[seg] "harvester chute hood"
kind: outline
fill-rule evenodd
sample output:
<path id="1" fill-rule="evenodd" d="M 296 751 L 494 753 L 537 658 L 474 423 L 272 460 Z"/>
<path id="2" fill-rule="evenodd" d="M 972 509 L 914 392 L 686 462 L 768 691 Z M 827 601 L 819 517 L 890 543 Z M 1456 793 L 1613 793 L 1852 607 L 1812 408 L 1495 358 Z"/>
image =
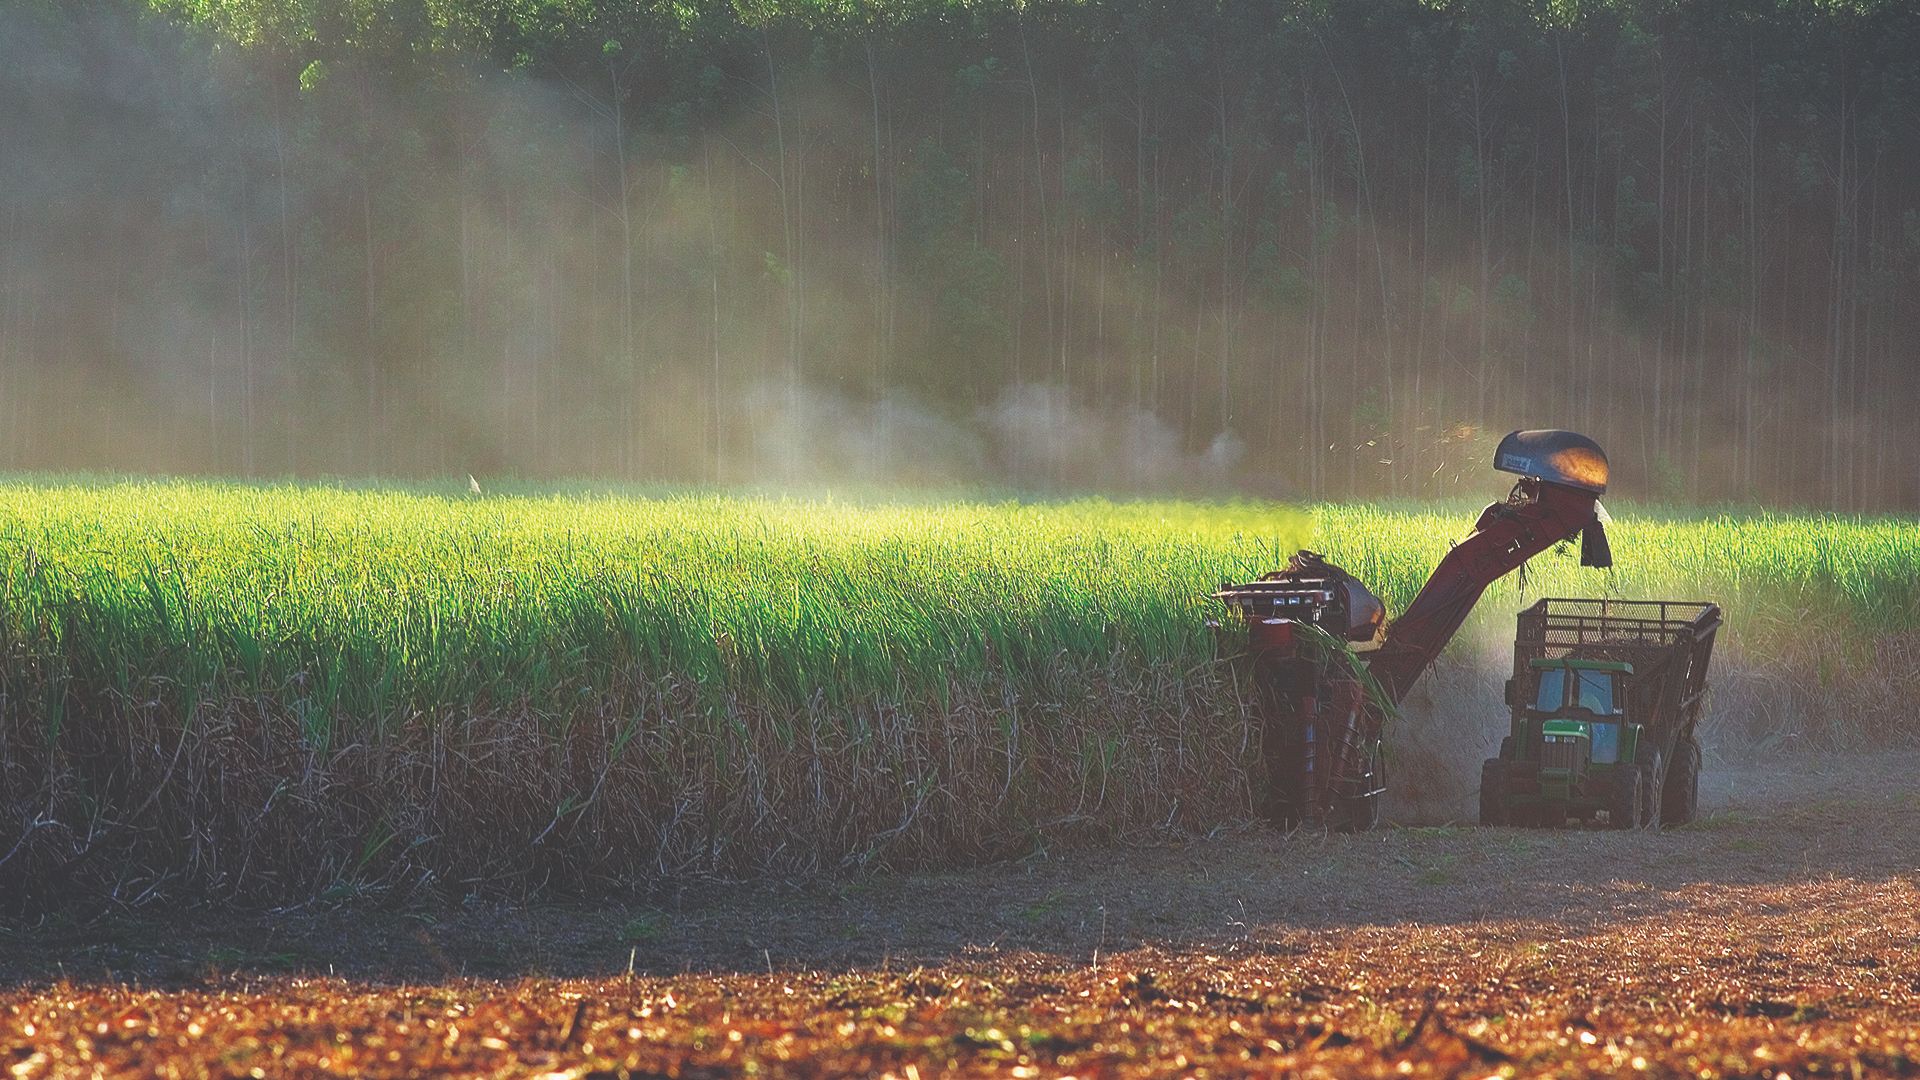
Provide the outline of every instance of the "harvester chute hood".
<path id="1" fill-rule="evenodd" d="M 1609 476 L 1609 465 L 1605 453 L 1594 440 L 1571 431 L 1549 429 L 1513 432 L 1503 439 L 1496 450 L 1494 467 L 1499 470 L 1599 494 L 1605 492 Z"/>

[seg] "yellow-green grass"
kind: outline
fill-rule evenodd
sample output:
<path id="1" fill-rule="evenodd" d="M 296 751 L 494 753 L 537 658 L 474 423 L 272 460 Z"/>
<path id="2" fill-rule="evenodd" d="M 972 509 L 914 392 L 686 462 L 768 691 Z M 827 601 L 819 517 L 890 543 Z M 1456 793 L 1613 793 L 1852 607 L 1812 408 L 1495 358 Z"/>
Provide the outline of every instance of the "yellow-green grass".
<path id="1" fill-rule="evenodd" d="M 314 710 L 383 720 L 434 707 L 515 701 L 564 711 L 569 695 L 628 673 L 684 679 L 714 693 L 775 703 L 909 696 L 973 678 L 1020 679 L 1058 663 L 1128 654 L 1150 664 L 1186 663 L 1204 650 L 1204 594 L 1221 580 L 1262 570 L 1307 538 L 1306 516 L 1281 505 L 1132 502 L 874 504 L 689 494 L 660 497 L 488 497 L 183 483 L 0 487 L 0 633 L 49 679 L 81 679 L 118 690 L 164 675 L 179 694 L 234 692 L 305 700 Z"/>
<path id="2" fill-rule="evenodd" d="M 1580 567 L 1578 542 L 1547 552 L 1489 589 L 1464 628 L 1446 668 L 1471 677 L 1466 685 L 1443 674 L 1438 684 L 1480 686 L 1481 705 L 1467 705 L 1465 715 L 1485 717 L 1479 730 L 1437 730 L 1434 717 L 1409 712 L 1412 727 L 1389 733 L 1389 750 L 1442 756 L 1455 787 L 1471 791 L 1479 760 L 1506 726 L 1498 707 L 1498 672 L 1504 670 L 1516 610 L 1544 596 L 1703 600 L 1720 603 L 1726 616 L 1710 677 L 1714 691 L 1705 718 L 1707 741 L 1721 750 L 1804 747 L 1855 749 L 1920 738 L 1912 703 L 1920 687 L 1913 658 L 1920 646 L 1920 524 L 1911 519 L 1752 511 L 1697 511 L 1617 505 L 1608 532 L 1616 565 L 1606 572 Z M 1392 612 L 1403 611 L 1450 543 L 1467 531 L 1479 507 L 1457 504 L 1441 506 L 1326 506 L 1316 509 L 1316 544 L 1378 590 Z"/>
<path id="3" fill-rule="evenodd" d="M 1804 628 L 1896 633 L 1920 628 L 1920 523 L 1910 518 L 1730 511 L 1705 514 L 1630 506 L 1614 508 L 1608 531 L 1616 565 L 1606 572 L 1580 567 L 1577 542 L 1546 553 L 1528 565 L 1524 581 L 1526 596 L 1598 596 L 1719 601 L 1726 610 L 1730 626 L 1746 637 L 1763 639 Z M 1450 544 L 1469 531 L 1476 509 L 1462 504 L 1439 507 L 1346 504 L 1315 507 L 1315 545 L 1378 591 L 1391 612 L 1404 609 Z M 1507 602 L 1516 598 L 1523 580 L 1517 576 L 1495 586 L 1488 595 Z M 1487 608 L 1510 614 L 1513 604 L 1501 602 Z"/>

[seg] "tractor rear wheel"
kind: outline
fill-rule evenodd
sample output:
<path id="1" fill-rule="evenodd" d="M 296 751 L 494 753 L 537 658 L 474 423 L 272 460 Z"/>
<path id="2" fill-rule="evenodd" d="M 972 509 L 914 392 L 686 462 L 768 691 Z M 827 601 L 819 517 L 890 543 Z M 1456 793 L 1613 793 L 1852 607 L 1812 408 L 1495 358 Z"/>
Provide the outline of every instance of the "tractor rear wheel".
<path id="1" fill-rule="evenodd" d="M 1667 771 L 1663 756 L 1659 750 L 1643 742 L 1637 759 L 1642 783 L 1641 799 L 1640 826 L 1646 828 L 1658 828 L 1662 821 L 1662 782 Z"/>
<path id="2" fill-rule="evenodd" d="M 1507 786 L 1508 762 L 1501 758 L 1493 758 L 1483 762 L 1479 795 L 1479 821 L 1482 826 L 1502 826 L 1512 823 L 1507 802 Z"/>
<path id="3" fill-rule="evenodd" d="M 1681 744 L 1669 769 L 1662 793 L 1662 822 L 1668 825 L 1684 825 L 1692 822 L 1697 815 L 1699 774 L 1702 762 L 1702 753 L 1697 739 L 1690 735 Z"/>
<path id="4" fill-rule="evenodd" d="M 1645 769 L 1640 764 L 1623 765 L 1618 770 L 1608 804 L 1609 826 L 1615 829 L 1638 829 L 1643 825 L 1642 811 L 1644 807 Z"/>

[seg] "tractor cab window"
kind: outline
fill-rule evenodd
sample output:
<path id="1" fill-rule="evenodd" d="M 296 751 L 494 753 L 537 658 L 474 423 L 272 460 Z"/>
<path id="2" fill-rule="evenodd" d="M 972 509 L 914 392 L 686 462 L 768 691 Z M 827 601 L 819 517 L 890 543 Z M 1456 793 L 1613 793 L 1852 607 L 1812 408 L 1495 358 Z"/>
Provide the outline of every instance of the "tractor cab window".
<path id="1" fill-rule="evenodd" d="M 1573 705 L 1599 715 L 1612 715 L 1619 711 L 1616 707 L 1615 676 L 1610 672 L 1577 669 L 1573 673 L 1576 677 Z"/>
<path id="2" fill-rule="evenodd" d="M 1556 713 L 1563 708 L 1566 702 L 1566 670 L 1562 668 L 1547 668 L 1539 671 L 1539 683 L 1537 696 L 1534 708 L 1541 713 Z"/>
<path id="3" fill-rule="evenodd" d="M 1539 671 L 1536 697 L 1533 708 L 1542 714 L 1556 714 L 1567 707 L 1585 710 L 1597 716 L 1611 716 L 1620 714 L 1617 675 L 1613 672 L 1571 668 L 1549 667 Z"/>

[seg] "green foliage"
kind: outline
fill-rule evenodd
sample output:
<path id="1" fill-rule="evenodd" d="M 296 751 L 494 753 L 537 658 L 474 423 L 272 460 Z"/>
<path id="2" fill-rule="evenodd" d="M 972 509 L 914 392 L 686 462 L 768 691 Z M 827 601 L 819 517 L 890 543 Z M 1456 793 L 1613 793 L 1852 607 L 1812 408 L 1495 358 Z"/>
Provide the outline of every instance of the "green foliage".
<path id="1" fill-rule="evenodd" d="M 1532 303 L 1531 290 L 1528 281 L 1521 275 L 1510 273 L 1502 276 L 1494 288 L 1494 299 L 1503 309 L 1507 317 L 1518 325 L 1529 325 L 1534 322 L 1537 313 Z"/>
<path id="2" fill-rule="evenodd" d="M 843 864 L 943 863 L 1027 849 L 1062 820 L 1105 828 L 1243 817 L 1244 719 L 1212 668 L 1206 594 L 1223 578 L 1250 575 L 1305 539 L 1306 517 L 1276 505 L 964 502 L 876 503 L 683 493 L 648 497 L 467 494 L 194 484 L 13 484 L 0 488 L 0 819 L 32 840 L 6 868 L 14 889 L 66 896 L 79 862 L 114 875 L 157 872 L 175 894 L 340 900 L 413 885 L 545 894 L 696 871 L 796 874 Z M 636 946 L 670 929 L 643 915 L 621 931 Z M 76 842 L 113 854 L 76 861 Z"/>
<path id="3" fill-rule="evenodd" d="M 1201 830 L 1247 815 L 1248 719 L 1205 629 L 1212 587 L 1275 567 L 1308 536 L 1306 515 L 1278 504 L 803 500 L 706 493 L 497 495 L 190 483 L 12 482 L 0 490 L 0 813 L 20 837 L 7 880 L 53 906 L 71 896 L 76 866 L 88 888 L 133 882 L 185 896 L 336 900 L 444 887 L 545 896 L 698 871 L 791 875 L 839 865 L 945 864 L 1033 849 L 1059 821 L 1084 831 L 1177 823 Z M 1528 594 L 1712 598 L 1727 606 L 1729 640 L 1763 656 L 1769 642 L 1856 641 L 1920 628 L 1920 532 L 1911 521 L 1814 516 L 1688 516 L 1616 512 L 1613 573 L 1580 570 L 1571 551 L 1534 560 Z M 1401 611 L 1473 512 L 1466 506 L 1321 506 L 1312 541 Z M 1478 633 L 1509 634 L 1520 581 L 1509 577 L 1477 609 Z M 634 947 L 672 933 L 667 919 L 639 911 L 619 932 Z M 1352 663 L 1342 643 L 1322 641 L 1332 663 Z"/>
<path id="4" fill-rule="evenodd" d="M 950 682 L 1043 680 L 1058 665 L 1100 665 L 1119 654 L 1174 671 L 1208 656 L 1203 597 L 1218 581 L 1261 573 L 1307 541 L 1306 518 L 1281 506 L 1252 503 L 847 503 L 689 493 L 656 497 L 464 497 L 322 488 L 129 483 L 0 487 L 0 651 L 15 689 L 51 681 L 127 692 L 156 678 L 184 698 L 266 694 L 296 702 L 320 732 L 334 716 L 377 720 L 513 700 L 562 717 L 575 697 L 629 674 L 687 680 L 718 701 L 889 700 L 938 692 Z M 1610 531 L 1618 568 L 1604 576 L 1580 569 L 1570 550 L 1535 560 L 1528 585 L 1537 595 L 1704 596 L 1723 601 L 1739 626 L 1810 613 L 1837 623 L 1888 629 L 1920 628 L 1920 532 L 1905 520 L 1765 515 L 1692 519 L 1621 513 Z M 1319 508 L 1314 543 L 1401 611 L 1471 516 L 1466 510 L 1338 505 Z M 1504 618 L 1511 602 L 1486 605 Z"/>
<path id="5" fill-rule="evenodd" d="M 969 175 L 937 141 L 925 140 L 915 151 L 912 168 L 900 181 L 900 233 L 904 259 L 933 301 L 930 352 L 940 360 L 927 388 L 946 395 L 974 388 L 958 380 L 984 366 L 989 368 L 1002 356 L 1008 334 L 1006 315 L 1007 273 L 1004 258 L 979 242 L 980 228 Z"/>
<path id="6" fill-rule="evenodd" d="M 1873 633 L 1920 630 L 1920 581 L 1911 570 L 1920 564 L 1920 529 L 1911 519 L 1763 513 L 1688 513 L 1609 505 L 1614 522 L 1607 528 L 1616 566 L 1606 573 L 1580 567 L 1575 544 L 1540 556 L 1529 563 L 1524 584 L 1526 601 L 1546 596 L 1612 596 L 1634 599 L 1714 600 L 1726 608 L 1730 634 L 1754 646 L 1840 629 Z M 1314 544 L 1332 560 L 1367 583 L 1386 602 L 1389 612 L 1404 610 L 1453 541 L 1467 532 L 1473 508 L 1351 504 L 1317 507 Z M 1493 585 L 1473 617 L 1504 634 L 1521 599 L 1522 579 L 1515 575 Z"/>
<path id="7" fill-rule="evenodd" d="M 384 722 L 419 713 L 517 700 L 558 718 L 578 699 L 623 677 L 684 680 L 712 698 L 794 706 L 814 700 L 894 700 L 940 693 L 952 682 L 1040 680 L 1064 665 L 1102 665 L 1117 654 L 1176 670 L 1207 656 L 1202 597 L 1222 579 L 1254 574 L 1305 541 L 1305 516 L 1278 506 L 1127 503 L 865 505 L 692 494 L 653 498 L 458 498 L 419 494 L 185 483 L 0 487 L 0 646 L 15 687 L 46 682 L 126 690 L 156 678 L 183 697 L 261 694 L 296 701 L 324 726 L 327 716 Z"/>

